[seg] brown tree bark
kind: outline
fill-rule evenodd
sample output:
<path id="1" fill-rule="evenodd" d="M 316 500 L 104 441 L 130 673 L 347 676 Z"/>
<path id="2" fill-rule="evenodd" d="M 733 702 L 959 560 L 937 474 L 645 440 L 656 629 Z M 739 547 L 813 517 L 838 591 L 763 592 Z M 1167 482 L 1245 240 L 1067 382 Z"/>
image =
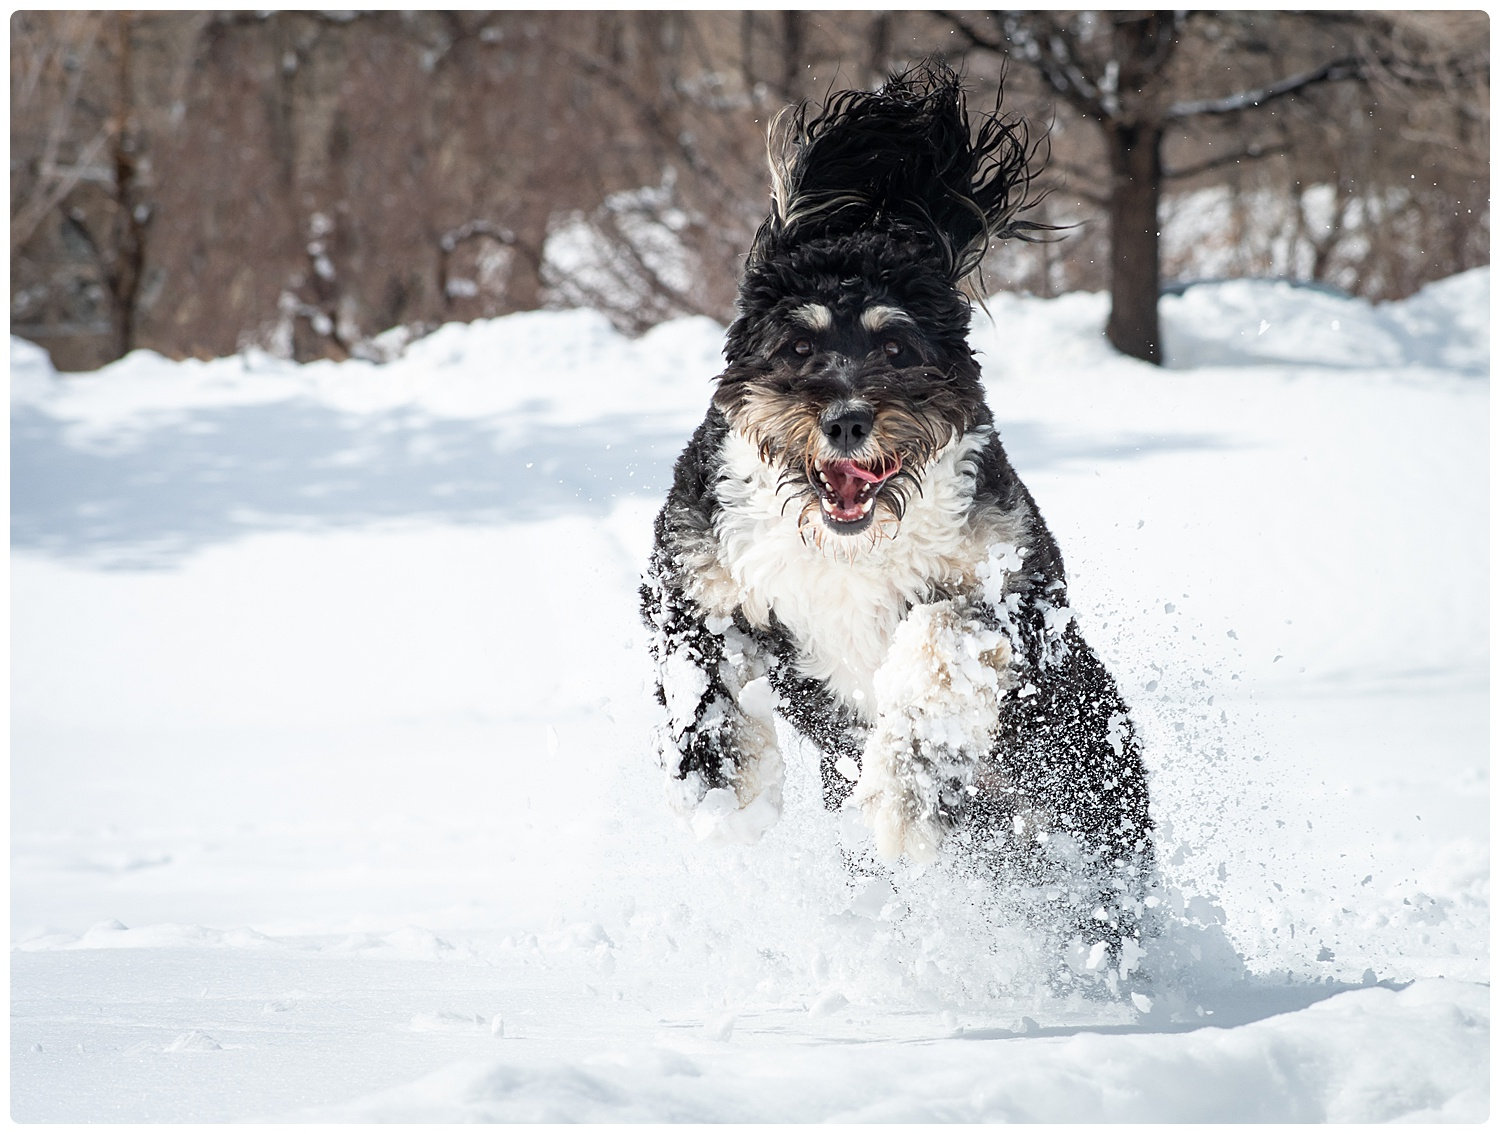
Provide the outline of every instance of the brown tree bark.
<path id="1" fill-rule="evenodd" d="M 1160 287 L 1159 214 L 1163 176 L 1162 161 L 1163 128 L 1155 123 L 1137 125 L 1115 121 L 1105 126 L 1111 179 L 1109 204 L 1111 307 L 1106 327 L 1106 338 L 1120 352 L 1158 365 L 1163 361 L 1158 305 Z"/>

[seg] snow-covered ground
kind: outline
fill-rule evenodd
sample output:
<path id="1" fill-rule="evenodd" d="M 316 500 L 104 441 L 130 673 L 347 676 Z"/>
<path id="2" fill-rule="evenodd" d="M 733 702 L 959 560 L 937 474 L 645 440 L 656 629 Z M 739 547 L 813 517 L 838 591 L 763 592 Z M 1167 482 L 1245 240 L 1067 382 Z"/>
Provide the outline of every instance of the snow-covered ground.
<path id="1" fill-rule="evenodd" d="M 1171 366 L 1159 370 L 1116 357 L 1102 344 L 1103 296 L 991 300 L 975 331 L 1002 436 L 1068 558 L 1074 607 L 1140 718 L 1176 921 L 1150 956 L 1151 994 L 1122 1004 L 1061 997 L 1004 902 L 939 865 L 854 887 L 839 860 L 840 818 L 820 811 L 811 759 L 793 752 L 783 821 L 755 847 L 702 846 L 671 816 L 647 749 L 652 710 L 634 591 L 673 459 L 705 407 L 722 331 L 706 320 L 677 321 L 631 342 L 590 311 L 540 313 L 439 330 L 389 364 L 293 365 L 261 355 L 180 364 L 137 353 L 93 375 L 56 377 L 37 348 L 12 340 L 12 1117 L 25 1121 L 312 1120 L 1477 1120 L 1488 1114 L 1488 272 L 1479 270 L 1383 308 L 1272 284 L 1215 284 L 1163 302 Z"/>

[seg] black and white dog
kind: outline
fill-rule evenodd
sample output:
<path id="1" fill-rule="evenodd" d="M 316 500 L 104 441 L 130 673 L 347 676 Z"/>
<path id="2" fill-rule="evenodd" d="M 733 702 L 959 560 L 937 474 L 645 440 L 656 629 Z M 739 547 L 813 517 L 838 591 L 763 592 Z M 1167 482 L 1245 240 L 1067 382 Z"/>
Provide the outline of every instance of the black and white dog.
<path id="1" fill-rule="evenodd" d="M 1061 554 L 1001 446 L 967 339 L 971 307 L 961 288 L 993 238 L 1033 237 L 1041 227 L 1019 218 L 1033 174 L 1024 125 L 986 114 L 972 135 L 960 81 L 947 67 L 929 63 L 871 92 L 840 92 L 819 109 L 789 108 L 771 129 L 773 205 L 751 248 L 711 408 L 677 463 L 642 593 L 664 718 L 658 743 L 676 802 L 700 831 L 751 841 L 779 816 L 783 770 L 774 723 L 778 712 L 821 749 L 824 804 L 859 808 L 883 858 L 932 859 L 945 839 L 1067 897 L 1069 930 L 1111 950 L 1138 933 L 1153 867 L 1146 777 L 1130 717 L 1113 681 L 1084 641 L 1069 610 Z"/>

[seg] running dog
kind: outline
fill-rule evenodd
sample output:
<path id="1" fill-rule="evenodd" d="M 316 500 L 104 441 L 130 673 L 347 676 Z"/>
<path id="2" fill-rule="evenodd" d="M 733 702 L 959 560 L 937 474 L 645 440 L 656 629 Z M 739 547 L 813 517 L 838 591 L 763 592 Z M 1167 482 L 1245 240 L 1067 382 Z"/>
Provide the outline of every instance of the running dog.
<path id="1" fill-rule="evenodd" d="M 1024 220 L 1037 155 L 1021 122 L 988 113 L 971 127 L 961 82 L 947 67 L 931 63 L 895 76 L 876 92 L 849 91 L 783 112 L 771 129 L 772 206 L 750 249 L 710 408 L 675 466 L 674 482 L 660 515 L 641 597 L 664 715 L 657 741 L 675 802 L 700 832 L 753 842 L 780 813 L 783 770 L 775 724 L 778 713 L 820 748 L 824 804 L 859 809 L 885 859 L 931 860 L 949 842 L 1065 897 L 1071 931 L 1112 950 L 1138 934 L 1153 868 L 1147 780 L 1132 722 L 1113 680 L 1082 638 L 1068 605 L 1062 557 L 1035 504 L 1004 452 L 967 338 L 971 305 L 963 289 L 992 239 L 1038 239 L 1046 226 Z"/>

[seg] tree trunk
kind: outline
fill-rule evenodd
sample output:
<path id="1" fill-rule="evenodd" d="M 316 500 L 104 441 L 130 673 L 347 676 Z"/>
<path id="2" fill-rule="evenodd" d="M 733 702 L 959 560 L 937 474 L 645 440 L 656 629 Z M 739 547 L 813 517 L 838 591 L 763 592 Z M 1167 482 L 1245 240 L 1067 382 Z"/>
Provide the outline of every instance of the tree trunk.
<path id="1" fill-rule="evenodd" d="M 1130 124 L 1115 122 L 1106 125 L 1112 183 L 1109 208 L 1111 309 L 1106 328 L 1107 340 L 1123 353 L 1158 365 L 1163 361 L 1158 306 L 1160 284 L 1159 208 L 1163 176 L 1161 159 L 1163 131 L 1158 123 Z"/>
<path id="2" fill-rule="evenodd" d="M 802 61 L 804 50 L 804 15 L 797 11 L 784 11 L 782 15 L 782 71 L 781 82 L 784 102 L 795 102 L 801 98 L 803 66 Z"/>
<path id="3" fill-rule="evenodd" d="M 135 103 L 133 45 L 132 41 L 133 17 L 123 13 L 116 17 L 119 53 L 112 153 L 113 184 L 109 187 L 114 204 L 113 217 L 107 222 L 106 235 L 109 244 L 100 261 L 111 303 L 115 356 L 122 357 L 136 347 L 137 322 L 146 256 L 145 231 L 151 212 L 140 183 L 138 157 L 141 146 Z"/>

